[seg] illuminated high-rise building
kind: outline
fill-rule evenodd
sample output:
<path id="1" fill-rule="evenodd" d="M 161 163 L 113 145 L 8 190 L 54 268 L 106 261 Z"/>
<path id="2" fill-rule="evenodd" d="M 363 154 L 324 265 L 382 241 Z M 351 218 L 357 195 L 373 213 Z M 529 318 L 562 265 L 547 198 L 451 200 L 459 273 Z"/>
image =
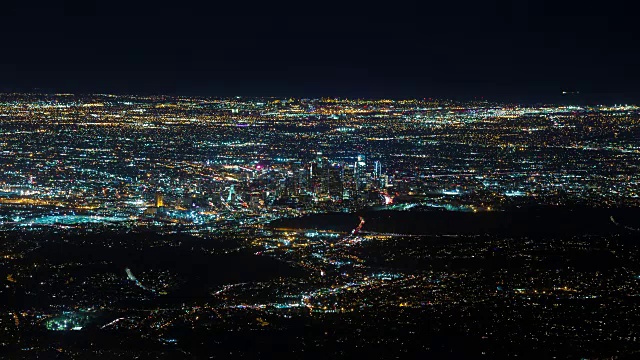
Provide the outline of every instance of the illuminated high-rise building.
<path id="1" fill-rule="evenodd" d="M 342 174 L 343 178 L 343 199 L 352 199 L 355 197 L 356 187 L 355 170 L 355 166 L 351 164 L 346 164 L 343 168 Z"/>
<path id="2" fill-rule="evenodd" d="M 155 195 L 155 206 L 158 208 L 164 207 L 164 200 L 162 192 L 158 191 L 157 191 Z"/>
<path id="3" fill-rule="evenodd" d="M 356 192 L 363 188 L 362 183 L 364 180 L 364 174 L 366 170 L 366 160 L 365 155 L 359 155 L 358 154 L 357 159 L 354 166 L 354 176 L 356 188 Z"/>
<path id="4" fill-rule="evenodd" d="M 298 177 L 297 185 L 298 187 L 296 193 L 298 195 L 307 193 L 309 189 L 310 177 L 310 167 L 303 166 L 298 169 L 297 179 Z"/>
<path id="5" fill-rule="evenodd" d="M 229 189 L 228 197 L 227 198 L 227 202 L 230 202 L 234 200 L 236 195 L 235 189 L 235 185 L 232 184 Z"/>
<path id="6" fill-rule="evenodd" d="M 382 165 L 380 161 L 375 161 L 374 164 L 374 179 L 377 179 L 381 177 L 382 173 Z"/>
<path id="7" fill-rule="evenodd" d="M 318 152 L 316 158 L 310 163 L 309 174 L 310 184 L 312 192 L 316 195 L 324 195 L 328 194 L 328 183 L 327 179 L 329 166 L 328 160 L 326 157 L 322 156 L 322 152 Z"/>
<path id="8" fill-rule="evenodd" d="M 325 172 L 326 170 L 326 175 L 323 181 L 326 185 L 322 186 L 327 189 L 327 194 L 331 199 L 338 200 L 342 200 L 343 194 L 343 182 L 344 174 L 343 170 L 344 166 L 339 163 L 335 163 L 327 166 Z"/>

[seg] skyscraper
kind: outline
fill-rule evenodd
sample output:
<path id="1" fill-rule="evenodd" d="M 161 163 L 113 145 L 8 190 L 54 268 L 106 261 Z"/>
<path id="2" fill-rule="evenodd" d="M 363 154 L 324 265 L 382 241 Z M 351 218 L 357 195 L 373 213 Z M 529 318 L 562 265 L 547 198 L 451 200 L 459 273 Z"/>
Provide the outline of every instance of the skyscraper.
<path id="1" fill-rule="evenodd" d="M 161 191 L 157 191 L 155 195 L 155 206 L 158 208 L 164 207 L 163 195 Z"/>
<path id="2" fill-rule="evenodd" d="M 235 198 L 235 185 L 232 184 L 229 189 L 228 197 L 227 198 L 227 202 L 230 202 L 234 200 Z"/>
<path id="3" fill-rule="evenodd" d="M 375 161 L 374 164 L 374 179 L 378 179 L 381 177 L 382 171 L 382 165 L 380 161 Z"/>
<path id="4" fill-rule="evenodd" d="M 356 165 L 349 164 L 345 164 L 343 168 L 342 174 L 343 180 L 343 200 L 355 198 L 356 187 L 355 170 Z"/>
<path id="5" fill-rule="evenodd" d="M 342 200 L 343 192 L 343 177 L 344 177 L 342 164 L 338 163 L 334 163 L 327 166 L 326 171 L 326 176 L 324 180 L 326 184 L 325 188 L 329 197 L 334 200 Z"/>
<path id="6" fill-rule="evenodd" d="M 312 192 L 317 196 L 324 195 L 328 194 L 328 182 L 326 181 L 327 177 L 328 165 L 328 159 L 322 156 L 322 152 L 318 152 L 315 160 L 310 163 L 310 184 Z"/>
<path id="7" fill-rule="evenodd" d="M 366 160 L 365 155 L 359 155 L 358 154 L 357 159 L 354 166 L 354 175 L 356 188 L 356 192 L 357 192 L 362 188 L 361 183 L 364 179 L 364 173 L 366 169 Z"/>

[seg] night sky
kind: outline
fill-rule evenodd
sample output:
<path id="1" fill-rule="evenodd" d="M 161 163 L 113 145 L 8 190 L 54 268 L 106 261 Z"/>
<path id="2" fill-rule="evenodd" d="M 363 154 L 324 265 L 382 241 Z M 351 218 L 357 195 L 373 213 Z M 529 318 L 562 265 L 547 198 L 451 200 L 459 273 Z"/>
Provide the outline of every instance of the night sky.
<path id="1" fill-rule="evenodd" d="M 21 2 L 6 6 L 1 17 L 0 91 L 19 91 L 92 93 L 96 92 L 220 96 L 238 95 L 315 97 L 319 96 L 415 98 L 433 97 L 462 99 L 485 98 L 490 100 L 531 102 L 562 101 L 561 91 L 580 91 L 585 100 L 609 103 L 640 102 L 640 50 L 633 10 L 607 3 L 592 5 L 581 3 L 559 5 L 551 1 L 517 1 L 456 2 L 446 6 L 385 3 L 364 8 L 336 3 L 270 3 L 259 8 L 245 2 L 226 7 L 211 1 L 208 5 L 181 2 L 138 5 L 116 1 L 54 2 L 43 4 Z"/>

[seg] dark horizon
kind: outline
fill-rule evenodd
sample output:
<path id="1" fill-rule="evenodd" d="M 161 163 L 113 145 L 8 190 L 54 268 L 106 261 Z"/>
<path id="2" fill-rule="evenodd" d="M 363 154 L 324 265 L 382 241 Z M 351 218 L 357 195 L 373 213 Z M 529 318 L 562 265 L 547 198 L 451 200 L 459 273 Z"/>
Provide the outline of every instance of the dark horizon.
<path id="1" fill-rule="evenodd" d="M 158 94 L 188 96 L 239 96 L 383 98 L 443 98 L 459 100 L 485 99 L 498 102 L 523 103 L 558 103 L 566 100 L 562 92 L 580 91 L 579 102 L 587 104 L 640 103 L 640 92 L 635 85 L 640 82 L 640 49 L 633 45 L 638 31 L 632 28 L 634 19 L 621 8 L 523 1 L 516 4 L 494 0 L 481 4 L 457 4 L 457 8 L 415 6 L 371 14 L 351 6 L 350 12 L 323 14 L 315 8 L 301 6 L 292 11 L 285 6 L 261 14 L 261 9 L 247 10 L 196 6 L 179 8 L 130 6 L 92 1 L 81 3 L 66 1 L 63 6 L 45 5 L 29 9 L 14 5 L 2 19 L 4 55 L 0 60 L 0 91 L 141 94 Z"/>

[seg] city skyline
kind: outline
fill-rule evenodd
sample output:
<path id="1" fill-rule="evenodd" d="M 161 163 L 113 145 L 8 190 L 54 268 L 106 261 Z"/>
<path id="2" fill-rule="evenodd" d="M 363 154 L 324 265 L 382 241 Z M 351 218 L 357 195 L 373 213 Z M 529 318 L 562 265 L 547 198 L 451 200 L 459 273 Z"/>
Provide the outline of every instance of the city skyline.
<path id="1" fill-rule="evenodd" d="M 501 104 L 484 100 L 464 101 L 417 99 L 393 100 L 310 98 L 194 97 L 1 93 L 0 98 L 0 304 L 0 351 L 16 357 L 42 358 L 59 355 L 98 358 L 206 358 L 234 354 L 272 359 L 275 349 L 284 359 L 311 356 L 347 357 L 460 356 L 612 357 L 632 355 L 640 349 L 637 302 L 640 280 L 637 239 L 640 199 L 640 106 L 626 104 L 590 106 Z"/>
<path id="2" fill-rule="evenodd" d="M 0 299 L 0 357 L 14 359 L 71 358 L 106 359 L 272 359 L 431 358 L 636 359 L 640 350 L 640 51 L 636 12 L 615 3 L 562 2 L 543 0 L 386 3 L 316 2 L 219 3 L 65 0 L 44 2 L 10 2 L 0 13 Z"/>
<path id="3" fill-rule="evenodd" d="M 375 206 L 385 209 L 442 208 L 458 211 L 505 211 L 519 206 L 582 205 L 597 207 L 638 206 L 636 146 L 633 139 L 637 131 L 638 106 L 503 105 L 486 101 L 465 102 L 421 99 L 399 100 L 267 98 L 230 97 L 224 98 L 151 96 L 0 94 L 4 133 L 2 139 L 6 149 L 1 155 L 4 172 L 1 202 L 11 206 L 43 206 L 39 211 L 7 212 L 4 225 L 18 228 L 57 221 L 80 214 L 78 220 L 137 228 L 149 226 L 192 226 L 206 232 L 233 228 L 237 221 L 262 224 L 278 218 L 328 212 L 352 212 Z M 221 220 L 232 222 L 226 227 L 218 227 Z M 106 221 L 84 215 L 102 216 Z"/>

